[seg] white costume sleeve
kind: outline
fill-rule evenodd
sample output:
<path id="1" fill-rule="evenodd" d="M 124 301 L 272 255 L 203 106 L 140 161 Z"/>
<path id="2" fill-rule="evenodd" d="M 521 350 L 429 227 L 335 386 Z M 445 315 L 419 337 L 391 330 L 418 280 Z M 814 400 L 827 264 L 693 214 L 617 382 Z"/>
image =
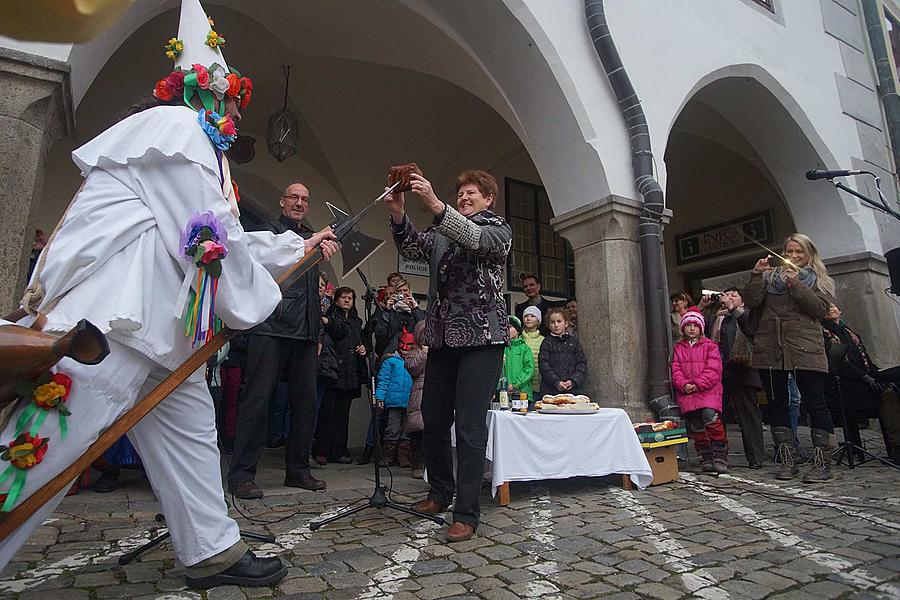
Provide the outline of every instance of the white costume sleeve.
<path id="1" fill-rule="evenodd" d="M 291 230 L 281 234 L 277 234 L 267 231 L 244 232 L 251 257 L 266 268 L 276 278 L 303 257 L 305 253 L 305 240 Z"/>
<path id="2" fill-rule="evenodd" d="M 211 171 L 208 166 L 189 160 L 182 155 L 166 156 L 156 153 L 148 153 L 139 160 L 125 165 L 102 165 L 106 170 L 131 188 L 150 208 L 160 232 L 166 250 L 186 273 L 191 264 L 184 255 L 180 243 L 181 233 L 194 215 L 206 211 L 211 211 L 227 229 L 227 255 L 222 261 L 222 273 L 219 278 L 214 310 L 229 328 L 247 329 L 261 323 L 274 311 L 281 299 L 279 288 L 269 271 L 253 257 L 262 255 L 263 251 L 257 241 L 252 242 L 258 250 L 251 252 L 247 234 L 232 213 L 223 195 L 217 173 Z M 268 250 L 276 260 L 276 265 L 295 262 L 303 256 L 304 247 L 300 236 L 268 240 Z M 273 261 L 267 260 L 271 268 Z"/>

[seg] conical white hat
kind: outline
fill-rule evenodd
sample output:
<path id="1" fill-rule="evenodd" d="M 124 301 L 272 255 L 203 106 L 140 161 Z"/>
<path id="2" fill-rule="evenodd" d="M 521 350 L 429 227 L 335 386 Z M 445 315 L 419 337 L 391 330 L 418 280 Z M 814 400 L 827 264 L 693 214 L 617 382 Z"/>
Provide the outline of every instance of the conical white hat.
<path id="1" fill-rule="evenodd" d="M 177 56 L 175 65 L 188 72 L 193 64 L 200 64 L 208 68 L 215 63 L 221 65 L 226 73 L 230 71 L 220 47 L 214 48 L 207 44 L 208 35 L 212 31 L 206 13 L 198 0 L 182 0 L 181 5 L 180 18 L 177 38 L 183 42 L 184 46 L 183 52 Z"/>

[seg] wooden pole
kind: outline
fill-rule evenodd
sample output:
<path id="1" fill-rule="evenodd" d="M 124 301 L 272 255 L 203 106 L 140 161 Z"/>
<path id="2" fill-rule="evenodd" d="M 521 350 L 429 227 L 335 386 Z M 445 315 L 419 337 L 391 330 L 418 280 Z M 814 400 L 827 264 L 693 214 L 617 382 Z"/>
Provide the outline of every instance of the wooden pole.
<path id="1" fill-rule="evenodd" d="M 191 375 L 202 366 L 227 342 L 239 332 L 225 328 L 191 355 L 174 371 L 101 434 L 77 460 L 5 515 L 0 523 L 0 541 L 4 540 L 20 526 L 43 505 L 69 486 L 71 481 L 89 466 Z M 321 249 L 317 247 L 292 266 L 277 280 L 280 286 L 285 286 L 323 260 Z"/>

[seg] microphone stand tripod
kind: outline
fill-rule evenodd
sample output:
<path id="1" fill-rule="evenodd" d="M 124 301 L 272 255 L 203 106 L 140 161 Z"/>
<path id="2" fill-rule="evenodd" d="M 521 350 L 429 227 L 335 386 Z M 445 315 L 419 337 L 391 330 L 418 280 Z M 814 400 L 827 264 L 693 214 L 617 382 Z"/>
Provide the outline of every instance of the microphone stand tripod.
<path id="1" fill-rule="evenodd" d="M 126 565 L 142 554 L 150 550 L 165 541 L 171 536 L 170 531 L 167 530 L 153 538 L 144 544 L 120 556 L 118 560 L 118 565 Z M 275 543 L 275 537 L 267 534 L 262 534 L 240 530 L 241 537 L 269 543 Z M 161 513 L 155 514 L 155 521 L 161 523 L 165 523 L 165 516 Z"/>
<path id="2" fill-rule="evenodd" d="M 376 375 L 374 357 L 374 352 L 367 352 L 366 357 L 369 374 L 368 386 L 371 415 L 371 421 L 374 432 L 374 453 L 373 457 L 374 473 L 374 489 L 366 504 L 357 506 L 351 505 L 343 509 L 335 515 L 310 522 L 308 526 L 310 530 L 315 531 L 323 526 L 339 520 L 369 508 L 379 509 L 390 508 L 408 514 L 432 521 L 440 526 L 446 522 L 442 516 L 430 515 L 418 511 L 407 505 L 398 503 L 388 498 L 380 477 L 380 465 L 382 458 L 382 450 L 378 422 L 375 394 L 375 381 Z M 367 279 L 360 269 L 356 269 L 367 291 L 364 296 L 366 319 L 367 324 L 374 316 L 373 295 Z"/>

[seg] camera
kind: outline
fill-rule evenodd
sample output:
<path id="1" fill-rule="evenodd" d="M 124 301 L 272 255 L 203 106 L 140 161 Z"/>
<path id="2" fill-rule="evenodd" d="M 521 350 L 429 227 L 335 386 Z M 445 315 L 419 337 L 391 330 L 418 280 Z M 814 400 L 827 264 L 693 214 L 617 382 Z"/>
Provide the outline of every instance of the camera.
<path id="1" fill-rule="evenodd" d="M 710 298 L 709 299 L 712 304 L 719 303 L 722 295 L 722 292 L 712 290 L 708 290 L 704 289 L 702 292 L 702 296 Z"/>

